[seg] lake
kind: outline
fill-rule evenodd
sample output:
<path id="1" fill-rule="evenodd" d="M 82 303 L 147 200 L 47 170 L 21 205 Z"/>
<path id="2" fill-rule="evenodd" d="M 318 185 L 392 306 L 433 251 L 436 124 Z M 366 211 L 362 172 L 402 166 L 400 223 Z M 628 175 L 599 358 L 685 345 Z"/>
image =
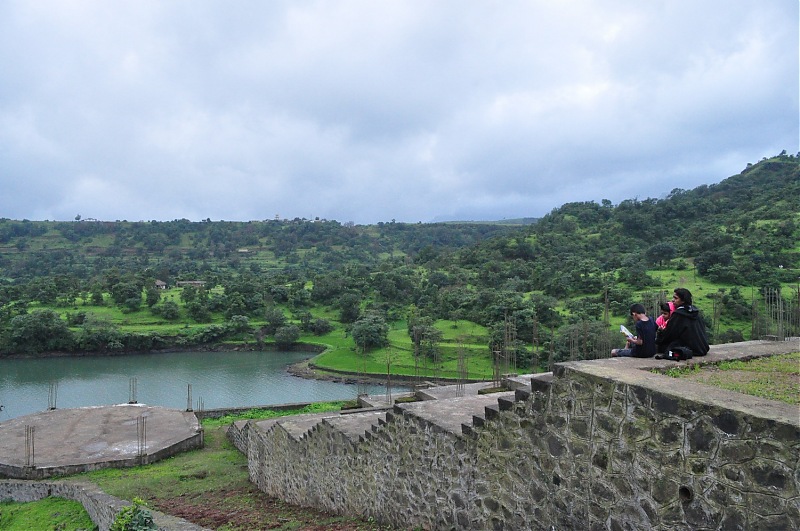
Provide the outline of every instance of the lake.
<path id="1" fill-rule="evenodd" d="M 120 356 L 98 356 L 25 359 L 0 359 L 0 421 L 45 410 L 54 402 L 57 409 L 126 403 L 134 396 L 138 403 L 185 410 L 188 402 L 188 389 L 191 384 L 192 408 L 196 410 L 303 402 L 355 399 L 359 391 L 371 394 L 386 394 L 384 385 L 358 385 L 306 379 L 291 375 L 286 370 L 289 365 L 311 357 L 307 352 L 202 352 L 148 353 Z M 402 392 L 405 388 L 395 387 L 392 392 Z"/>

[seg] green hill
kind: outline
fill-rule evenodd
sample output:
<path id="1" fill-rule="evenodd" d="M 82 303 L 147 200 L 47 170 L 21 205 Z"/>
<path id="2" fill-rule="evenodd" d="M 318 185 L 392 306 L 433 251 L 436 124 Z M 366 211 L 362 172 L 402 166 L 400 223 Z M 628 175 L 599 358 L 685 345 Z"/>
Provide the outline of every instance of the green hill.
<path id="1" fill-rule="evenodd" d="M 692 290 L 716 342 L 768 334 L 778 291 L 787 323 L 782 332 L 795 331 L 800 270 L 800 158 L 783 154 L 748 166 L 744 171 L 719 183 L 688 190 L 675 190 L 662 199 L 567 203 L 531 224 L 487 223 L 378 224 L 361 226 L 325 220 L 273 220 L 248 222 L 174 221 L 61 222 L 0 219 L 0 352 L 7 354 L 56 350 L 140 350 L 233 341 L 290 346 L 298 341 L 318 343 L 328 350 L 320 360 L 330 367 L 385 372 L 388 359 L 399 373 L 416 373 L 423 364 L 431 374 L 457 375 L 459 359 L 469 355 L 473 373 L 491 372 L 493 351 L 513 365 L 546 367 L 553 360 L 603 355 L 619 337 L 608 332 L 625 321 L 629 304 L 643 300 L 651 311 L 678 285 Z M 156 289 L 157 279 L 170 289 Z"/>

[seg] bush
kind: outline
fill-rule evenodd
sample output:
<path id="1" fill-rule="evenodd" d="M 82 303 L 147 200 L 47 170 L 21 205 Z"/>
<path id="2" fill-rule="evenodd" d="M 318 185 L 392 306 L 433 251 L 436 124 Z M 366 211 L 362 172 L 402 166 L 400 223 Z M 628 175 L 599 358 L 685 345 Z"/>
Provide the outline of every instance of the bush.
<path id="1" fill-rule="evenodd" d="M 124 507 L 117 515 L 109 531 L 142 531 L 159 529 L 153 521 L 152 514 L 146 508 L 145 502 L 138 498 L 133 498 L 133 505 Z"/>
<path id="2" fill-rule="evenodd" d="M 333 325 L 327 320 L 322 318 L 318 318 L 311 322 L 310 331 L 314 334 L 318 336 L 326 334 L 333 330 Z"/>
<path id="3" fill-rule="evenodd" d="M 180 309 L 178 304 L 173 301 L 165 301 L 160 305 L 152 308 L 154 314 L 159 315 L 164 319 L 168 321 L 174 321 L 180 319 Z"/>

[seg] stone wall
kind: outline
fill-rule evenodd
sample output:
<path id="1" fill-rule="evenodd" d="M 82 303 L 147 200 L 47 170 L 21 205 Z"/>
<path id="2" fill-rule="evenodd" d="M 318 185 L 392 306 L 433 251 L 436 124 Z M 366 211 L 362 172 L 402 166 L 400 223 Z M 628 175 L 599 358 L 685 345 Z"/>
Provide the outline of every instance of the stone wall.
<path id="1" fill-rule="evenodd" d="M 90 483 L 58 481 L 36 482 L 16 480 L 0 480 L 0 501 L 30 502 L 39 500 L 49 497 L 59 497 L 77 501 L 83 505 L 92 520 L 98 527 L 100 531 L 108 531 L 113 523 L 119 511 L 124 507 L 130 505 L 130 502 L 108 495 Z M 204 531 L 205 529 L 182 519 L 151 510 L 155 522 L 160 530 L 171 531 Z"/>
<path id="2" fill-rule="evenodd" d="M 651 371 L 675 366 L 673 361 L 614 359 L 559 364 L 550 383 L 537 380 L 511 397 L 505 396 L 457 430 L 451 417 L 456 404 L 441 400 L 442 415 L 431 414 L 424 403 L 399 404 L 370 424 L 356 415 L 322 417 L 303 432 L 301 421 L 264 421 L 231 428 L 247 451 L 251 480 L 263 491 L 293 503 L 345 514 L 355 514 L 398 526 L 447 529 L 800 529 L 800 415 L 796 406 L 750 397 L 660 375 Z M 798 350 L 799 345 L 750 342 L 716 348 L 701 363 Z"/>

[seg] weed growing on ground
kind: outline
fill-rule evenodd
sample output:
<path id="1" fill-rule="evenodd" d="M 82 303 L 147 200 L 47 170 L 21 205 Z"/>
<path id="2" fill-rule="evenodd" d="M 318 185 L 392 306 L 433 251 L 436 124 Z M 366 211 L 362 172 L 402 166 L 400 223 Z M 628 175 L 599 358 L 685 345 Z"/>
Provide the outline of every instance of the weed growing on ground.
<path id="1" fill-rule="evenodd" d="M 709 365 L 696 364 L 671 368 L 664 372 L 668 376 L 687 379 L 721 388 L 767 399 L 780 401 L 790 404 L 800 404 L 800 352 L 742 361 L 738 360 Z"/>

